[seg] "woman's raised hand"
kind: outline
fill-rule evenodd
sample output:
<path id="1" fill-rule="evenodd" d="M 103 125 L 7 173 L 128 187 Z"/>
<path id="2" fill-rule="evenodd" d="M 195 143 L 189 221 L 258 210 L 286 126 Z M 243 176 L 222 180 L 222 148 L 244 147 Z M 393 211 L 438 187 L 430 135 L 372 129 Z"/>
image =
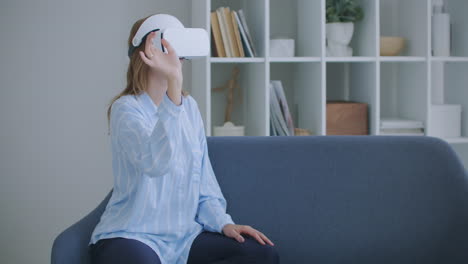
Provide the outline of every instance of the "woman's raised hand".
<path id="1" fill-rule="evenodd" d="M 252 226 L 244 225 L 226 224 L 223 228 L 223 234 L 228 237 L 234 238 L 235 239 L 239 242 L 244 242 L 245 240 L 242 234 L 245 234 L 250 236 L 256 239 L 260 244 L 264 245 L 267 243 L 272 246 L 274 246 L 273 242 L 272 242 L 261 232 L 251 227 Z"/>
<path id="2" fill-rule="evenodd" d="M 178 81 L 182 79 L 182 64 L 178 56 L 173 48 L 170 44 L 165 38 L 161 40 L 162 45 L 167 49 L 168 53 L 164 53 L 161 49 L 154 47 L 153 43 L 153 39 L 161 32 L 156 31 L 150 33 L 146 38 L 145 47 L 145 51 L 139 51 L 142 60 L 153 70 L 164 75 L 169 80 L 178 80 Z"/>

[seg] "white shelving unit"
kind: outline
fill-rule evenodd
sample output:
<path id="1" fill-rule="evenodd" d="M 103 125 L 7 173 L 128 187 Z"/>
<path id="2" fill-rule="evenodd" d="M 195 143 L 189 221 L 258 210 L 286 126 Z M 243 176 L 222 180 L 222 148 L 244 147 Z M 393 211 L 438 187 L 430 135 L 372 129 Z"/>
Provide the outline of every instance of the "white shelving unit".
<path id="1" fill-rule="evenodd" d="M 241 71 L 239 81 L 242 92 L 242 101 L 233 112 L 233 123 L 246 126 L 246 136 L 269 136 L 269 80 L 282 80 L 296 127 L 310 129 L 314 135 L 326 135 L 326 100 L 339 99 L 366 102 L 369 106 L 369 134 L 378 136 L 380 119 L 386 117 L 398 117 L 424 121 L 426 135 L 432 135 L 428 125 L 431 106 L 431 78 L 433 62 L 445 62 L 446 103 L 461 104 L 463 112 L 462 121 L 462 138 L 446 139 L 451 144 L 468 144 L 468 17 L 465 13 L 468 8 L 468 0 L 448 0 L 448 9 L 453 24 L 452 57 L 432 57 L 431 52 L 431 0 L 358 0 L 365 12 L 364 21 L 357 22 L 351 45 L 354 57 L 327 57 L 325 53 L 325 0 L 194 0 L 192 7 L 192 26 L 204 28 L 210 32 L 210 12 L 222 6 L 228 6 L 233 10 L 243 9 L 254 40 L 254 44 L 259 54 L 257 58 L 217 58 L 213 57 L 192 61 L 192 94 L 199 104 L 205 123 L 207 135 L 212 135 L 213 126 L 223 125 L 225 103 L 224 94 L 211 92 L 211 88 L 220 86 L 230 78 L 232 69 L 237 65 Z M 294 38 L 296 43 L 296 56 L 287 58 L 269 57 L 269 38 L 280 37 Z M 401 36 L 407 39 L 406 47 L 399 57 L 379 57 L 380 36 Z"/>

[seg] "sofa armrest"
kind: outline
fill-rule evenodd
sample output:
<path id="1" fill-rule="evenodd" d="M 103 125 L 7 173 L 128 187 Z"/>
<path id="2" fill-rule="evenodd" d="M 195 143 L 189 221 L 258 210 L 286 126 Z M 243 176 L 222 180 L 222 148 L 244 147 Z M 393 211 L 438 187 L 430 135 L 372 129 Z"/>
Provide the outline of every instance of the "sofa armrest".
<path id="1" fill-rule="evenodd" d="M 65 230 L 57 236 L 53 243 L 51 255 L 51 264 L 86 264 L 90 263 L 88 252 L 88 245 L 91 235 L 101 216 L 112 194 L 112 189 L 101 203 L 91 212 L 83 218 Z"/>

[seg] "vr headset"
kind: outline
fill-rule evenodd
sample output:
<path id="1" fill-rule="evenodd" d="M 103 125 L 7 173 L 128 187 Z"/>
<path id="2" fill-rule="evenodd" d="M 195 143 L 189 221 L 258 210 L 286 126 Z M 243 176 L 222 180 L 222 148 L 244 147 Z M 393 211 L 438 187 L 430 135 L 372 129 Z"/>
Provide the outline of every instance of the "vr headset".
<path id="1" fill-rule="evenodd" d="M 183 24 L 174 16 L 166 14 L 156 14 L 146 19 L 139 28 L 132 40 L 132 44 L 129 48 L 128 53 L 129 58 L 137 47 L 145 41 L 148 34 L 154 31 L 161 31 L 153 40 L 153 45 L 157 48 L 166 53 L 167 51 L 161 42 L 162 38 L 166 39 L 173 48 L 180 59 L 192 59 L 207 56 L 210 51 L 210 45 L 208 33 L 205 29 L 199 28 L 185 28 Z"/>

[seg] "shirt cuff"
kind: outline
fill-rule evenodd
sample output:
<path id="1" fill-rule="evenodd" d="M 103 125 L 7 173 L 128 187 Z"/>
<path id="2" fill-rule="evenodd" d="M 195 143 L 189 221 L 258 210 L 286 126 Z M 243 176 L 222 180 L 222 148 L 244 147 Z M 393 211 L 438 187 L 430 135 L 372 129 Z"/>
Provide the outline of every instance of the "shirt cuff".
<path id="1" fill-rule="evenodd" d="M 169 97 L 166 90 L 164 94 L 163 99 L 160 104 L 158 108 L 158 112 L 160 116 L 160 118 L 166 119 L 172 117 L 176 117 L 179 115 L 183 108 L 184 102 L 185 101 L 184 96 L 180 93 L 181 99 L 181 103 L 180 105 L 176 105 Z"/>
<path id="2" fill-rule="evenodd" d="M 226 213 L 225 216 L 224 221 L 221 222 L 220 226 L 219 226 L 217 231 L 222 234 L 224 234 L 223 231 L 224 226 L 228 224 L 234 224 L 234 223 L 230 215 Z"/>

